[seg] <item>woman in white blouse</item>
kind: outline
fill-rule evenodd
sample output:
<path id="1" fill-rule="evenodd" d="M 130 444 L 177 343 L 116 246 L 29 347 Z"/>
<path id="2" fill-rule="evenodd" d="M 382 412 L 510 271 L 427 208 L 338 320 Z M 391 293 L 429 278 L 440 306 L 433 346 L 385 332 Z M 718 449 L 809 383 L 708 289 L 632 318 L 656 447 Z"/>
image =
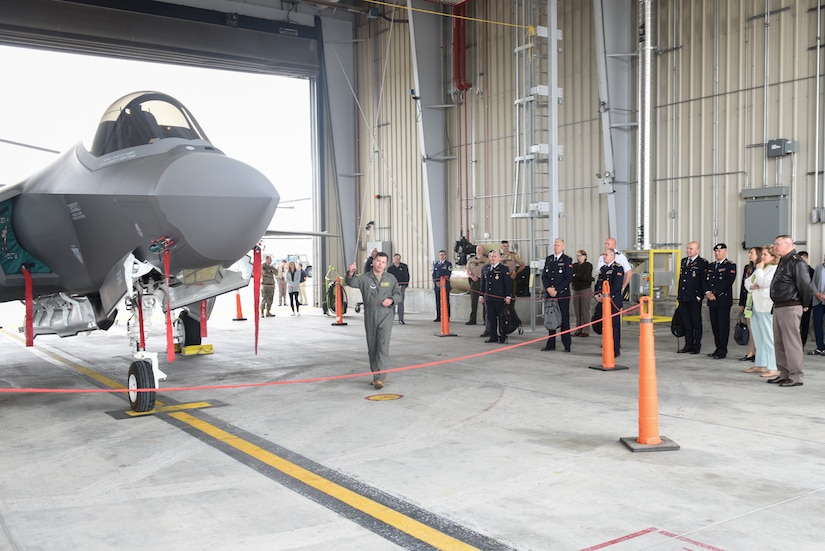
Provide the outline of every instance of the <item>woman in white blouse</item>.
<path id="1" fill-rule="evenodd" d="M 752 303 L 753 311 L 751 322 L 756 350 L 755 366 L 744 371 L 750 373 L 761 373 L 763 377 L 774 377 L 780 374 L 776 367 L 774 348 L 773 317 L 772 311 L 773 303 L 770 297 L 770 286 L 780 258 L 775 253 L 773 245 L 765 245 L 761 254 L 761 259 L 751 277 L 745 281 L 745 288 L 752 293 Z"/>

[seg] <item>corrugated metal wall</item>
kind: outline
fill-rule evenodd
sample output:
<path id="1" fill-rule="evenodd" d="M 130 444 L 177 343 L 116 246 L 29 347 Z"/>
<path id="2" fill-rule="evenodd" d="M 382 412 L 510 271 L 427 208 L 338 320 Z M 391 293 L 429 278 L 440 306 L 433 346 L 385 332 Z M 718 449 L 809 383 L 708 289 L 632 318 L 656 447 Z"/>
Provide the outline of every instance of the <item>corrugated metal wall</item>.
<path id="1" fill-rule="evenodd" d="M 741 262 L 746 258 L 741 246 L 745 236 L 745 204 L 739 193 L 745 188 L 760 188 L 780 185 L 792 187 L 790 232 L 796 240 L 809 243 L 798 248 L 812 248 L 815 261 L 822 249 L 822 227 L 809 223 L 814 181 L 816 53 L 816 13 L 808 10 L 817 3 L 780 1 L 725 2 L 706 0 L 699 2 L 666 1 L 658 3 L 657 43 L 660 50 L 669 50 L 657 58 L 657 140 L 655 232 L 660 242 L 684 242 L 699 239 L 707 256 L 714 242 L 727 242 L 730 255 Z M 765 141 L 777 138 L 799 140 L 799 154 L 778 160 L 766 160 Z"/>
<path id="2" fill-rule="evenodd" d="M 360 212 L 358 257 L 362 262 L 368 252 L 365 245 L 372 241 L 391 241 L 393 253 L 401 253 L 403 261 L 409 265 L 414 281 L 424 284 L 429 270 L 428 229 L 416 124 L 416 105 L 409 92 L 413 82 L 413 70 L 407 13 L 404 9 L 386 14 L 401 21 L 393 22 L 383 19 L 368 20 L 356 29 L 358 122 L 359 166 Z M 369 221 L 375 221 L 375 228 L 368 234 L 364 228 Z"/>
<path id="3" fill-rule="evenodd" d="M 705 257 L 715 242 L 727 242 L 731 258 L 740 263 L 744 260 L 745 204 L 739 193 L 745 188 L 781 185 L 792 187 L 791 234 L 812 252 L 812 261 L 821 257 L 824 225 L 810 223 L 810 211 L 815 205 L 814 178 L 816 39 L 816 2 L 721 0 L 665 0 L 654 3 L 656 27 L 651 35 L 660 52 L 655 58 L 655 152 L 650 242 L 683 246 L 692 239 L 700 240 Z M 515 19 L 513 3 L 496 0 L 472 0 L 466 4 L 467 22 L 467 79 L 474 87 L 459 94 L 452 85 L 451 23 L 447 17 L 443 23 L 443 66 L 428 68 L 444 75 L 444 104 L 448 104 L 447 155 L 456 157 L 448 162 L 448 229 L 456 241 L 464 233 L 474 242 L 496 242 L 507 238 L 527 256 L 528 222 L 512 218 L 514 167 L 513 117 L 514 87 L 514 49 L 526 32 Z M 357 29 L 357 94 L 362 114 L 358 133 L 362 222 L 375 220 L 381 240 L 392 241 L 394 251 L 402 253 L 417 281 L 426 281 L 433 252 L 425 250 L 428 237 L 414 105 L 409 92 L 413 78 L 408 24 L 366 19 Z M 557 5 L 562 33 L 559 79 L 564 98 L 560 110 L 560 141 L 565 150 L 559 178 L 559 200 L 565 204 L 558 232 L 566 241 L 568 253 L 584 247 L 595 260 L 608 233 L 607 200 L 595 187 L 595 174 L 603 167 L 592 1 L 562 0 Z M 799 141 L 799 154 L 782 159 L 781 178 L 776 160 L 765 161 L 765 139 L 786 138 Z M 552 238 L 544 228 L 537 238 L 547 244 Z M 398 9 L 394 17 L 406 19 L 406 11 Z M 362 233 L 362 243 L 376 238 Z M 393 196 L 389 199 L 373 199 L 376 194 Z M 435 245 L 451 250 L 453 242 Z"/>

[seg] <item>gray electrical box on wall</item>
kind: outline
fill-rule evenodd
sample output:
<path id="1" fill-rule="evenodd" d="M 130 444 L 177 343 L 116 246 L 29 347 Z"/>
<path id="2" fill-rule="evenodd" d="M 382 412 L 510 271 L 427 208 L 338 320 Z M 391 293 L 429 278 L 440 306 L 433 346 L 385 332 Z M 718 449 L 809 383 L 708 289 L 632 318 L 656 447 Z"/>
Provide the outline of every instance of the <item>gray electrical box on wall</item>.
<path id="1" fill-rule="evenodd" d="M 387 241 L 368 241 L 367 243 L 366 254 L 369 255 L 374 248 L 381 252 L 386 252 L 389 258 L 388 266 L 392 261 L 392 255 L 393 255 L 391 242 Z"/>
<path id="2" fill-rule="evenodd" d="M 745 235 L 744 244 L 745 248 L 758 247 L 773 243 L 778 235 L 789 234 L 789 203 L 788 198 L 789 188 L 784 186 L 777 186 L 773 187 L 748 189 L 742 191 L 741 195 L 745 200 Z"/>

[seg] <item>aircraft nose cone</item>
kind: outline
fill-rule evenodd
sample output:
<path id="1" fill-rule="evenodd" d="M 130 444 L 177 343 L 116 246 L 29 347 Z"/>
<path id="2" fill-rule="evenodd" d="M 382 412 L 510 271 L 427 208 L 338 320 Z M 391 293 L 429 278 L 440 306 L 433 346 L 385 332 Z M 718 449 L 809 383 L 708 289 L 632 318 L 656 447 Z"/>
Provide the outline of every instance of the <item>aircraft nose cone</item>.
<path id="1" fill-rule="evenodd" d="M 268 227 L 279 201 L 279 195 L 270 181 L 259 171 L 241 162 L 216 153 L 206 152 L 195 152 L 177 159 L 165 170 L 158 183 L 157 192 L 160 209 L 168 221 L 178 231 L 172 237 L 179 240 L 176 250 L 177 268 L 194 268 L 235 262 L 249 251 L 260 239 Z"/>

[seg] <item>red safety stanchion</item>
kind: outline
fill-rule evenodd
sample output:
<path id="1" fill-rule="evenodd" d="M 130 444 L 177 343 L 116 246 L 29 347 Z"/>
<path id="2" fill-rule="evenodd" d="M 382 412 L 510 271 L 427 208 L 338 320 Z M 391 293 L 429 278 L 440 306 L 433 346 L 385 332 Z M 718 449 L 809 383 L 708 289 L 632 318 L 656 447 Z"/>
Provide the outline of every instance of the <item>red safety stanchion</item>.
<path id="1" fill-rule="evenodd" d="M 146 351 L 145 336 L 145 326 L 143 308 L 142 295 L 140 291 L 138 291 L 137 296 L 137 306 L 139 326 L 139 338 L 138 351 Z"/>
<path id="2" fill-rule="evenodd" d="M 171 312 L 172 310 L 172 303 L 170 279 L 170 254 L 169 247 L 175 243 L 167 238 L 164 243 L 163 254 L 165 289 L 167 298 L 166 317 L 167 358 L 168 363 L 172 363 L 175 359 L 175 354 L 173 338 L 173 328 Z"/>
<path id="3" fill-rule="evenodd" d="M 25 347 L 33 347 L 34 334 L 33 329 L 33 283 L 31 274 L 27 267 L 23 265 L 22 270 L 24 276 L 25 294 Z"/>
<path id="4" fill-rule="evenodd" d="M 337 326 L 343 326 L 348 324 L 343 321 L 343 309 L 342 288 L 341 290 L 342 281 L 340 276 L 336 277 L 335 301 L 336 321 L 330 325 Z"/>
<path id="5" fill-rule="evenodd" d="M 243 315 L 242 311 L 241 298 L 239 290 L 236 290 L 236 317 L 232 321 L 246 321 L 246 319 Z"/>
<path id="6" fill-rule="evenodd" d="M 438 336 L 442 337 L 457 336 L 456 334 L 450 333 L 449 320 L 448 293 L 446 284 L 447 278 L 445 275 L 440 278 L 440 287 L 439 291 L 440 295 L 440 308 L 439 315 L 441 322 L 441 332 Z"/>
<path id="7" fill-rule="evenodd" d="M 627 370 L 629 368 L 625 366 L 617 366 L 615 362 L 613 324 L 613 318 L 611 310 L 612 304 L 611 300 L 609 283 L 604 280 L 602 291 L 602 366 L 588 366 L 592 369 L 607 371 Z M 617 311 L 616 315 L 620 315 Z"/>
<path id="8" fill-rule="evenodd" d="M 200 302 L 200 335 L 202 339 L 208 337 L 207 324 L 208 313 L 207 302 L 205 299 Z"/>
<path id="9" fill-rule="evenodd" d="M 639 387 L 639 437 L 624 437 L 619 439 L 633 452 L 648 451 L 672 451 L 680 449 L 679 445 L 667 438 L 659 435 L 658 403 L 655 354 L 653 327 L 653 309 L 652 300 L 648 295 L 641 298 L 640 325 L 640 354 Z"/>

